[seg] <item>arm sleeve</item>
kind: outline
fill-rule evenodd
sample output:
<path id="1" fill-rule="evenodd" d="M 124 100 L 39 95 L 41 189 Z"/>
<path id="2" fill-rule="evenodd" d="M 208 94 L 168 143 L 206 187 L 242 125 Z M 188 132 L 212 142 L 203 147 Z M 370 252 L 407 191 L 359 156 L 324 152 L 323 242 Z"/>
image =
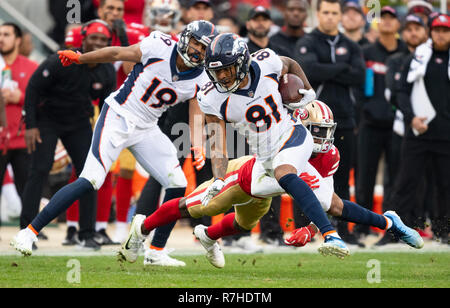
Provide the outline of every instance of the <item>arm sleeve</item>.
<path id="1" fill-rule="evenodd" d="M 37 119 L 36 114 L 38 105 L 41 101 L 43 95 L 57 83 L 59 72 L 62 67 L 57 56 L 52 55 L 39 66 L 32 75 L 26 89 L 24 107 L 26 128 L 28 129 L 36 127 L 37 123 Z"/>
<path id="2" fill-rule="evenodd" d="M 294 54 L 294 59 L 300 64 L 308 78 L 312 82 L 324 82 L 334 78 L 338 74 L 349 68 L 349 64 L 345 63 L 320 63 L 311 39 L 309 38 L 302 38 L 297 42 L 296 47 Z"/>
<path id="3" fill-rule="evenodd" d="M 409 125 L 414 117 L 415 116 L 413 111 L 411 102 L 410 97 L 412 90 L 412 84 L 407 82 L 407 77 L 412 58 L 411 55 L 405 62 L 402 68 L 400 79 L 398 82 L 398 86 L 395 91 L 399 109 L 400 109 L 404 116 L 405 124 Z"/>

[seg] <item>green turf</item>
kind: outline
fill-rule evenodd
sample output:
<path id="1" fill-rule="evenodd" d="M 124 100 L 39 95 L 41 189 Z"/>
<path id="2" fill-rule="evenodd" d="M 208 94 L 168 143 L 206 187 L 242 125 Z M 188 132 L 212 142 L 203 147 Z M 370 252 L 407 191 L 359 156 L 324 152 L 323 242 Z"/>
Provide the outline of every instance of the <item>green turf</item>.
<path id="1" fill-rule="evenodd" d="M 176 257 L 188 263 L 185 268 L 143 267 L 142 257 L 134 264 L 120 264 L 113 256 L 77 257 L 37 257 L 4 256 L 0 257 L 0 287 L 137 287 L 180 288 L 257 288 L 340 287 L 412 287 L 416 288 L 429 287 L 450 287 L 450 253 L 434 253 L 356 253 L 343 261 L 333 257 L 324 257 L 317 254 L 284 254 L 226 255 L 226 266 L 223 270 L 212 267 L 202 255 Z M 67 276 L 77 278 L 69 272 L 74 269 L 67 262 L 72 259 L 77 260 L 81 266 L 80 271 L 80 283 L 68 283 Z M 376 268 L 368 266 L 369 260 L 377 260 L 380 270 L 380 282 L 369 283 L 366 277 L 377 278 L 369 272 Z"/>

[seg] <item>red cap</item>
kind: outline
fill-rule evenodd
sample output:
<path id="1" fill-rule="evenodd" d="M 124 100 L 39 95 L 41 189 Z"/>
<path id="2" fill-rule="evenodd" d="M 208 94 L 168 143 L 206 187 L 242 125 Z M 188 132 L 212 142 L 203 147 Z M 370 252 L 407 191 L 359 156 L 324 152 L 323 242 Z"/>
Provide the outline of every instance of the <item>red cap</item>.
<path id="1" fill-rule="evenodd" d="M 445 27 L 450 28 L 450 17 L 446 15 L 442 14 L 443 15 L 440 15 L 434 19 L 431 25 L 431 28 L 438 27 Z"/>
<path id="2" fill-rule="evenodd" d="M 87 36 L 94 33 L 100 33 L 104 35 L 109 38 L 111 37 L 111 32 L 108 27 L 104 24 L 100 22 L 93 22 L 88 25 L 85 33 L 85 36 Z"/>

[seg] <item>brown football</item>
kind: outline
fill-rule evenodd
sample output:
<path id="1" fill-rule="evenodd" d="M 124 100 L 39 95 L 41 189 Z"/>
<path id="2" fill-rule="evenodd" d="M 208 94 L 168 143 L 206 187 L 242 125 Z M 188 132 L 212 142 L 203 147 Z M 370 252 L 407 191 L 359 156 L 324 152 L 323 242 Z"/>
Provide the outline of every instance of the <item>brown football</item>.
<path id="1" fill-rule="evenodd" d="M 283 104 L 288 104 L 298 102 L 302 99 L 303 95 L 298 92 L 299 89 L 304 89 L 304 84 L 302 80 L 297 75 L 293 74 L 286 74 L 282 76 L 279 85 L 279 91 L 282 98 Z"/>

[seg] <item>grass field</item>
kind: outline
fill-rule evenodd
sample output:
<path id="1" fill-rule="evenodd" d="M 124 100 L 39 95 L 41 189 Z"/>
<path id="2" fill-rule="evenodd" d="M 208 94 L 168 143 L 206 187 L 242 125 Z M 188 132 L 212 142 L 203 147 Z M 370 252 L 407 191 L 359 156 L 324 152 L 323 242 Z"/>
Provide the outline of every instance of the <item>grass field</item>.
<path id="1" fill-rule="evenodd" d="M 47 287 L 80 288 L 101 287 L 107 288 L 126 287 L 171 288 L 287 288 L 314 287 L 375 287 L 450 288 L 450 253 L 428 252 L 426 253 L 355 253 L 343 261 L 333 257 L 324 257 L 317 254 L 266 254 L 244 255 L 230 254 L 226 256 L 226 268 L 218 269 L 211 266 L 203 255 L 176 257 L 186 262 L 187 266 L 183 268 L 144 267 L 142 256 L 136 264 L 120 263 L 112 256 L 74 257 L 53 257 L 35 256 L 26 258 L 18 256 L 0 256 L 0 287 Z M 370 283 L 367 277 L 380 281 Z M 67 282 L 79 279 L 79 283 Z"/>

